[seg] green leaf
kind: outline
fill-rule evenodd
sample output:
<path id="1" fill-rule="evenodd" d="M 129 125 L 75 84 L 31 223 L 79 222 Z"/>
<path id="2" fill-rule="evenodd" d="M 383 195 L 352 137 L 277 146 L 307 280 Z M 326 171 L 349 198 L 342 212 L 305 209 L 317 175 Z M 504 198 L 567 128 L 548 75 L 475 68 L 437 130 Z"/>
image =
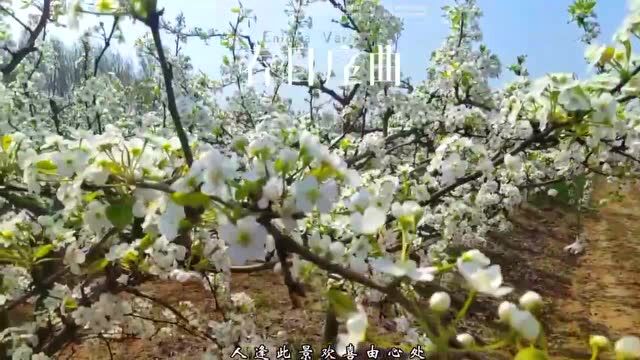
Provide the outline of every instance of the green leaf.
<path id="1" fill-rule="evenodd" d="M 133 222 L 133 218 L 132 203 L 117 203 L 109 205 L 106 210 L 106 215 L 110 222 L 117 228 L 121 230 Z"/>
<path id="2" fill-rule="evenodd" d="M 274 166 L 275 170 L 280 174 L 286 174 L 289 170 L 289 163 L 286 162 L 281 159 L 276 159 Z"/>
<path id="3" fill-rule="evenodd" d="M 109 261 L 105 258 L 101 258 L 94 261 L 89 265 L 87 269 L 87 273 L 91 275 L 101 271 L 109 264 Z"/>
<path id="4" fill-rule="evenodd" d="M 14 264 L 22 263 L 23 259 L 18 251 L 7 249 L 0 249 L 0 262 L 8 262 Z"/>
<path id="5" fill-rule="evenodd" d="M 53 244 L 46 244 L 48 245 L 43 245 L 37 248 L 34 253 L 33 256 L 33 260 L 35 261 L 44 257 L 50 253 L 53 249 Z"/>
<path id="6" fill-rule="evenodd" d="M 140 251 L 144 251 L 149 248 L 155 243 L 155 239 L 152 235 L 148 234 L 146 234 L 141 240 L 139 246 Z"/>
<path id="7" fill-rule="evenodd" d="M 259 195 L 262 190 L 264 183 L 264 179 L 260 179 L 256 181 L 243 180 L 239 186 L 236 190 L 235 196 L 237 200 L 241 200 L 250 197 L 254 197 Z"/>
<path id="8" fill-rule="evenodd" d="M 345 315 L 357 311 L 356 304 L 350 296 L 344 292 L 336 289 L 330 289 L 327 293 L 327 297 L 331 305 L 335 309 L 336 314 L 341 315 Z"/>
<path id="9" fill-rule="evenodd" d="M 140 258 L 137 251 L 133 250 L 129 250 L 120 260 L 120 262 L 123 267 L 127 269 L 130 269 L 139 262 Z"/>
<path id="10" fill-rule="evenodd" d="M 2 149 L 6 152 L 10 146 L 12 142 L 12 137 L 9 135 L 3 135 L 2 138 Z"/>
<path id="11" fill-rule="evenodd" d="M 629 40 L 627 40 L 623 42 L 624 47 L 625 47 L 626 56 L 627 62 L 630 58 L 632 53 L 632 48 L 631 41 Z"/>
<path id="12" fill-rule="evenodd" d="M 115 175 L 118 175 L 124 172 L 123 168 L 119 164 L 112 161 L 104 160 L 98 163 L 99 166 Z"/>
<path id="13" fill-rule="evenodd" d="M 515 357 L 514 360 L 548 360 L 548 356 L 543 352 L 540 350 L 531 347 L 520 350 L 518 353 Z"/>
<path id="14" fill-rule="evenodd" d="M 231 7 L 231 12 L 234 13 L 238 14 L 239 12 L 240 14 L 241 9 L 238 7 L 233 7 L 232 9 Z"/>
<path id="15" fill-rule="evenodd" d="M 209 260 L 206 258 L 201 258 L 198 263 L 197 263 L 192 267 L 196 270 L 199 271 L 205 271 L 209 269 L 210 267 Z"/>
<path id="16" fill-rule="evenodd" d="M 156 11 L 157 3 L 156 5 L 157 0 L 132 0 L 132 8 L 135 14 L 136 15 L 142 18 L 146 18 L 150 14 Z"/>
<path id="17" fill-rule="evenodd" d="M 199 207 L 205 207 L 209 204 L 211 200 L 210 200 L 209 196 L 201 192 L 197 192 L 187 193 L 176 192 L 171 195 L 172 200 L 177 204 L 183 206 L 187 206 L 196 208 Z"/>
<path id="18" fill-rule="evenodd" d="M 94 191 L 96 192 L 91 192 L 86 194 L 83 196 L 83 200 L 88 203 L 96 199 L 98 196 L 102 194 L 102 191 Z"/>
<path id="19" fill-rule="evenodd" d="M 77 309 L 78 305 L 75 299 L 71 297 L 65 297 L 63 302 L 65 309 L 69 310 L 73 310 Z"/>
<path id="20" fill-rule="evenodd" d="M 36 169 L 43 173 L 51 174 L 55 174 L 57 167 L 55 163 L 52 162 L 54 161 L 48 160 L 42 160 L 37 162 L 36 161 L 35 167 L 36 165 Z"/>
<path id="21" fill-rule="evenodd" d="M 322 182 L 332 177 L 336 174 L 336 170 L 331 165 L 327 164 L 322 164 L 322 165 L 316 168 L 315 168 L 311 171 L 311 175 L 315 176 L 318 180 L 320 182 Z"/>
<path id="22" fill-rule="evenodd" d="M 352 146 L 352 141 L 350 140 L 351 139 L 345 138 L 340 141 L 339 146 L 341 150 L 345 151 L 349 150 Z"/>

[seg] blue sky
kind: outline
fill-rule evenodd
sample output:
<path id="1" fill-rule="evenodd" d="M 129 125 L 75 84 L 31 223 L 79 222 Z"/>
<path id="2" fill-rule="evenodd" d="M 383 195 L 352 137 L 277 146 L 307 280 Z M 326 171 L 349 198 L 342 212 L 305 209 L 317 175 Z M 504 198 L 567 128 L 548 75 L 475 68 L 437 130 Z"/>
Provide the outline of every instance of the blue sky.
<path id="1" fill-rule="evenodd" d="M 515 61 L 516 55 L 528 54 L 527 62 L 531 74 L 536 77 L 549 72 L 575 72 L 582 76 L 588 70 L 583 58 L 584 46 L 580 41 L 581 32 L 574 24 L 569 24 L 567 9 L 572 0 L 477 0 L 484 13 L 481 23 L 484 34 L 484 41 L 493 52 L 497 53 L 505 67 Z M 438 48 L 448 31 L 447 25 L 442 15 L 441 7 L 452 2 L 445 0 L 382 0 L 385 6 L 404 20 L 404 31 L 399 43 L 398 51 L 402 57 L 402 72 L 416 81 L 424 79 L 427 62 L 432 51 Z M 342 65 L 347 57 L 343 54 L 342 63 L 338 50 L 341 44 L 336 42 L 350 35 L 349 31 L 338 27 L 330 21 L 340 15 L 327 3 L 319 2 L 312 5 L 309 11 L 314 16 L 314 26 L 309 35 L 311 43 L 317 54 L 318 70 L 325 71 L 327 50 L 334 49 L 334 64 L 338 78 L 342 79 Z M 166 17 L 171 18 L 181 10 L 185 15 L 188 25 L 225 30 L 233 18 L 230 9 L 238 3 L 232 0 L 159 0 L 159 7 L 166 7 Z M 249 32 L 258 39 L 267 31 L 267 38 L 273 40 L 286 27 L 287 17 L 283 11 L 286 0 L 243 0 L 244 7 L 253 9 L 258 19 Z M 185 51 L 190 55 L 196 68 L 214 76 L 218 75 L 223 51 L 215 42 L 208 46 L 195 39 L 185 47 Z M 625 0 L 600 0 L 596 10 L 603 30 L 599 42 L 608 42 L 624 17 L 627 5 Z M 130 43 L 145 30 L 143 25 L 127 23 L 123 28 L 128 42 L 118 47 L 120 51 L 132 53 Z M 70 43 L 77 37 L 77 33 L 66 30 L 53 32 Z M 95 18 L 87 17 L 82 21 L 82 27 L 95 22 Z M 509 79 L 509 75 L 504 71 L 504 79 Z"/>

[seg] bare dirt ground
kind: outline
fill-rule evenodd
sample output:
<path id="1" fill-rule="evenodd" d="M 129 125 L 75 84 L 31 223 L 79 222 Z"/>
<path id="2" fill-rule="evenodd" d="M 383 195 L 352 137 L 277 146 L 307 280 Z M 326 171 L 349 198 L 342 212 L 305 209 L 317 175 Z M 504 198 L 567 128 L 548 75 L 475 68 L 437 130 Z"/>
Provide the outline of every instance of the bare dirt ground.
<path id="1" fill-rule="evenodd" d="M 583 221 L 588 240 L 586 251 L 581 256 L 572 256 L 563 251 L 563 247 L 573 242 L 576 229 L 575 215 L 554 205 L 522 208 L 514 217 L 514 230 L 507 234 L 493 234 L 491 243 L 483 250 L 494 262 L 502 266 L 506 284 L 517 289 L 509 299 L 517 302 L 517 296 L 527 289 L 539 292 L 547 302 L 542 316 L 552 359 L 589 359 L 588 340 L 590 334 L 603 334 L 615 339 L 624 334 L 640 335 L 640 225 L 640 197 L 639 184 L 627 186 L 625 199 L 620 202 L 612 202 L 586 215 Z M 321 344 L 324 318 L 323 303 L 319 291 L 310 288 L 302 308 L 293 310 L 281 277 L 271 271 L 248 275 L 234 275 L 232 283 L 233 291 L 245 291 L 253 297 L 257 307 L 256 324 L 271 338 L 278 337 L 283 343 L 296 344 L 306 343 Z M 130 340 L 110 344 L 114 359 L 193 359 L 203 348 L 204 344 L 185 337 L 168 340 Z M 199 284 L 179 284 L 158 282 L 145 286 L 144 290 L 171 303 L 187 299 L 203 312 L 213 311 L 213 300 Z M 478 324 L 495 321 L 497 301 L 480 297 L 478 305 L 472 308 L 471 317 L 463 325 L 476 335 L 483 336 L 487 334 L 486 328 L 477 333 Z M 87 359 L 110 359 L 105 344 L 97 342 L 91 345 L 74 345 L 61 354 L 60 358 Z M 368 340 L 382 347 L 399 346 L 401 337 L 383 326 L 374 312 L 369 321 L 374 324 Z M 603 199 L 612 187 L 604 185 L 597 187 L 594 200 Z"/>
<path id="2" fill-rule="evenodd" d="M 585 230 L 588 236 L 588 247 L 586 253 L 577 260 L 577 265 L 571 272 L 569 291 L 566 297 L 559 297 L 555 300 L 552 320 L 553 332 L 558 347 L 563 347 L 568 355 L 577 348 L 585 348 L 589 334 L 600 333 L 615 339 L 625 334 L 640 335 L 640 250 L 640 192 L 637 184 L 626 185 L 625 198 L 620 202 L 612 202 L 603 207 L 598 212 L 588 216 L 585 222 Z M 605 186 L 596 188 L 595 199 L 603 198 L 608 188 Z"/>

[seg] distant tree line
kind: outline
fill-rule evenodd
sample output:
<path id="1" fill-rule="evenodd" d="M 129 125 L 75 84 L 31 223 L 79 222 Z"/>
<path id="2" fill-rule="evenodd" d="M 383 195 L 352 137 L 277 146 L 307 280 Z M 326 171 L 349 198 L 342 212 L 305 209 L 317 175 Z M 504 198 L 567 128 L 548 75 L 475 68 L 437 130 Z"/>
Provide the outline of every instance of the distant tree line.
<path id="1" fill-rule="evenodd" d="M 45 77 L 44 88 L 50 95 L 64 97 L 70 93 L 77 84 L 88 78 L 93 70 L 93 61 L 102 49 L 94 46 L 85 38 L 80 43 L 70 46 L 58 39 L 51 39 L 55 58 L 53 68 L 41 69 Z M 146 66 L 143 61 L 139 67 L 128 57 L 116 51 L 108 49 L 103 56 L 98 65 L 99 73 L 113 73 L 124 85 L 130 85 L 143 78 Z"/>

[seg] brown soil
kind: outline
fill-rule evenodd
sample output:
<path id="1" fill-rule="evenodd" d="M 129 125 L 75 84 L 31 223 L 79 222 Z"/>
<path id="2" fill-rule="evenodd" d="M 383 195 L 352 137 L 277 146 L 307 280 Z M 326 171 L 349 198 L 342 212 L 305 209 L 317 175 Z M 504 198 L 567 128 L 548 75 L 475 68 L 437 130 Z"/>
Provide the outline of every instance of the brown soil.
<path id="1" fill-rule="evenodd" d="M 556 298 L 552 325 L 557 346 L 566 349 L 566 353 L 570 354 L 578 349 L 585 349 L 590 334 L 605 334 L 611 339 L 616 339 L 623 335 L 640 335 L 640 263 L 638 259 L 640 255 L 640 195 L 637 184 L 626 185 L 625 197 L 622 201 L 609 203 L 585 220 L 585 230 L 588 235 L 588 247 L 584 256 L 580 257 L 572 273 L 568 296 Z M 602 198 L 606 195 L 607 187 L 597 187 L 595 198 Z"/>
<path id="2" fill-rule="evenodd" d="M 529 289 L 539 292 L 546 301 L 542 316 L 552 359 L 589 359 L 588 340 L 590 334 L 603 334 L 614 340 L 624 334 L 640 335 L 640 256 L 640 192 L 635 185 L 629 185 L 626 198 L 620 202 L 613 202 L 587 215 L 583 220 L 588 242 L 585 253 L 579 256 L 572 256 L 563 251 L 563 247 L 573 242 L 576 230 L 575 215 L 556 206 L 524 207 L 514 218 L 514 230 L 507 234 L 493 234 L 491 243 L 483 250 L 494 262 L 502 266 L 506 284 L 517 288 L 510 300 L 517 301 L 517 296 Z M 286 289 L 280 276 L 268 271 L 249 275 L 234 275 L 232 283 L 233 291 L 245 291 L 253 297 L 257 308 L 256 323 L 271 338 L 277 337 L 290 344 L 321 344 L 324 318 L 322 297 L 317 289 L 309 289 L 302 308 L 293 310 Z M 194 359 L 206 344 L 185 337 L 168 340 L 130 340 L 110 344 L 115 359 Z M 146 285 L 144 290 L 172 303 L 188 299 L 201 311 L 213 311 L 213 300 L 200 284 L 158 282 Z M 487 329 L 478 331 L 478 324 L 495 320 L 496 300 L 480 298 L 477 305 L 472 308 L 472 317 L 462 325 L 479 336 L 486 336 Z M 75 345 L 66 350 L 61 358 L 86 359 L 109 359 L 106 345 L 98 341 L 92 344 Z M 382 326 L 376 312 L 372 313 L 369 321 L 379 326 L 371 333 L 370 340 L 384 347 L 399 345 L 400 337 Z M 599 186 L 594 196 L 595 200 L 604 198 L 610 186 Z"/>

